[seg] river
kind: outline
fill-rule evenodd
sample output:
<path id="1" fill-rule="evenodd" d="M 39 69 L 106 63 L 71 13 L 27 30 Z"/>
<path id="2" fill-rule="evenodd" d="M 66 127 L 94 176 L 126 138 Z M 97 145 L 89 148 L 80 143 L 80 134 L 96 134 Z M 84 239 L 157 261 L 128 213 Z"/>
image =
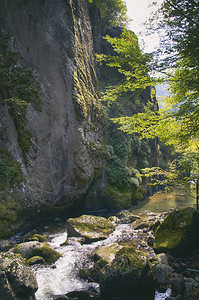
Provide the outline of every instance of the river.
<path id="1" fill-rule="evenodd" d="M 124 240 L 126 238 L 137 238 L 137 232 L 131 228 L 130 224 L 119 224 L 116 229 L 106 240 L 100 241 L 87 245 L 86 244 L 82 245 L 74 238 L 69 238 L 69 244 L 64 246 L 60 246 L 67 238 L 67 231 L 62 227 L 61 232 L 49 235 L 50 242 L 50 246 L 62 254 L 62 257 L 52 266 L 43 266 L 39 265 L 33 267 L 34 271 L 36 275 L 39 288 L 36 294 L 36 300 L 50 300 L 55 299 L 53 295 L 62 295 L 72 291 L 77 291 L 82 290 L 99 292 L 99 285 L 94 282 L 89 282 L 78 277 L 78 273 L 79 269 L 86 266 L 88 267 L 93 262 L 89 259 L 89 255 L 97 248 L 110 244 Z M 185 193 L 174 192 L 167 194 L 161 194 L 153 196 L 139 205 L 129 210 L 138 214 L 143 212 L 154 215 L 160 213 L 169 211 L 170 209 L 183 208 L 194 205 L 194 199 L 190 197 Z M 156 294 L 155 300 L 159 300 L 166 299 L 166 294 Z"/>

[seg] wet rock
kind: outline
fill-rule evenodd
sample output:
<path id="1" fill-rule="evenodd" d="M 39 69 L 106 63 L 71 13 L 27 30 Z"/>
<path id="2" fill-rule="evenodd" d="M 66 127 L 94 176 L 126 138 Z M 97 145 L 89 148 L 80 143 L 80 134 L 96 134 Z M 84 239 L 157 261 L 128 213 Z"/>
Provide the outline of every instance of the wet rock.
<path id="1" fill-rule="evenodd" d="M 124 247 L 118 251 L 115 258 L 112 263 L 107 265 L 100 270 L 100 289 L 102 297 L 113 298 L 115 297 L 123 299 L 127 297 L 146 296 L 146 299 L 154 298 L 154 283 L 150 269 L 147 257 L 145 254 L 140 251 L 138 251 L 131 247 Z"/>
<path id="2" fill-rule="evenodd" d="M 184 295 L 185 286 L 183 278 L 184 277 L 180 274 L 175 273 L 172 275 L 171 284 L 172 296 L 175 296 L 173 297 L 180 295 Z"/>
<path id="3" fill-rule="evenodd" d="M 29 241 L 31 242 L 22 243 L 18 245 L 10 250 L 11 252 L 20 254 L 23 257 L 27 259 L 30 259 L 31 257 L 38 256 L 42 257 L 46 262 L 46 263 L 51 264 L 61 257 L 61 254 L 49 247 L 47 243 L 42 243 L 33 241 Z"/>
<path id="4" fill-rule="evenodd" d="M 127 210 L 123 211 L 122 211 L 117 214 L 117 219 L 118 217 L 119 221 L 118 223 L 123 224 L 129 224 L 137 220 L 138 218 L 139 220 L 139 216 L 136 215 L 132 213 Z"/>
<path id="5" fill-rule="evenodd" d="M 105 262 L 110 263 L 114 260 L 116 254 L 123 246 L 120 245 L 116 243 L 114 243 L 100 248 L 92 252 L 91 256 L 96 260 L 103 259 Z"/>
<path id="6" fill-rule="evenodd" d="M 44 264 L 45 262 L 44 258 L 39 256 L 35 256 L 31 257 L 31 258 L 27 260 L 27 262 L 29 265 L 40 264 Z"/>
<path id="7" fill-rule="evenodd" d="M 105 260 L 101 259 L 99 259 L 94 265 L 93 267 L 88 269 L 89 268 L 81 269 L 79 270 L 79 274 L 80 278 L 85 279 L 92 282 L 99 282 L 99 278 L 100 270 L 105 266 L 108 264 Z"/>
<path id="8" fill-rule="evenodd" d="M 135 222 L 133 222 L 131 226 L 132 226 L 132 228 L 136 230 L 146 228 L 148 229 L 150 224 L 145 220 L 140 219 L 136 220 Z"/>
<path id="9" fill-rule="evenodd" d="M 35 276 L 31 269 L 26 264 L 24 259 L 19 255 L 12 253 L 6 252 L 8 253 L 0 253 L 0 295 L 2 300 L 30 299 L 31 295 L 33 297 L 38 288 Z"/>
<path id="10" fill-rule="evenodd" d="M 99 299 L 99 296 L 96 295 L 96 296 L 91 293 L 90 293 L 87 291 L 72 291 L 74 292 L 70 292 L 64 295 L 58 295 L 53 297 L 53 300 L 62 300 L 66 299 L 71 300 L 88 300 L 93 299 L 91 300 Z"/>
<path id="11" fill-rule="evenodd" d="M 115 225 L 111 222 L 103 217 L 99 217 L 90 215 L 83 215 L 77 218 L 71 218 L 67 220 L 67 227 L 68 237 L 84 237 L 86 242 L 88 243 L 107 238 L 114 230 L 115 229 Z"/>
<path id="12" fill-rule="evenodd" d="M 30 239 L 33 235 L 37 233 L 37 231 L 35 230 L 30 231 L 32 232 L 28 232 L 22 237 L 22 241 L 25 242 L 31 241 L 30 240 Z"/>
<path id="13" fill-rule="evenodd" d="M 170 253 L 174 256 L 179 257 L 185 257 L 190 255 L 194 253 L 199 247 L 199 237 L 198 233 L 199 227 L 199 213 L 192 208 L 186 208 L 180 211 L 176 210 L 171 212 L 160 225 L 157 229 L 155 235 L 154 245 L 154 249 L 156 253 L 166 252 Z"/>
<path id="14" fill-rule="evenodd" d="M 79 276 L 83 279 L 87 279 L 90 281 L 100 282 L 99 281 L 99 274 L 101 269 L 106 265 L 110 263 L 114 260 L 115 256 L 115 255 L 123 246 L 120 245 L 116 243 L 115 243 L 100 248 L 92 252 L 91 257 L 95 262 L 93 267 L 88 269 L 89 268 L 80 269 L 79 274 Z"/>
<path id="15" fill-rule="evenodd" d="M 47 242 L 47 236 L 46 235 L 34 234 L 35 235 L 31 236 L 29 240 L 32 241 Z"/>
<path id="16" fill-rule="evenodd" d="M 166 255 L 164 254 L 159 254 L 161 255 L 156 255 L 153 259 L 151 264 L 152 266 L 153 275 L 155 282 L 156 288 L 161 289 L 167 289 L 170 284 L 171 278 L 171 274 L 174 272 L 172 268 L 169 266 Z"/>
<path id="17" fill-rule="evenodd" d="M 109 221 L 115 223 L 116 224 L 120 224 L 121 222 L 119 218 L 115 216 L 110 216 L 108 219 Z"/>
<path id="18" fill-rule="evenodd" d="M 11 252 L 19 254 L 24 258 L 28 259 L 33 256 L 33 250 L 37 247 L 39 247 L 43 245 L 43 244 L 40 243 L 35 241 L 31 241 L 29 242 L 21 243 L 14 247 L 15 248 L 10 249 L 10 253 Z"/>
<path id="19" fill-rule="evenodd" d="M 7 240 L 0 240 L 0 251 L 7 251 L 13 247 L 14 245 L 11 241 Z"/>
<path id="20" fill-rule="evenodd" d="M 147 243 L 149 246 L 153 246 L 154 240 L 154 238 L 149 236 L 147 239 Z"/>

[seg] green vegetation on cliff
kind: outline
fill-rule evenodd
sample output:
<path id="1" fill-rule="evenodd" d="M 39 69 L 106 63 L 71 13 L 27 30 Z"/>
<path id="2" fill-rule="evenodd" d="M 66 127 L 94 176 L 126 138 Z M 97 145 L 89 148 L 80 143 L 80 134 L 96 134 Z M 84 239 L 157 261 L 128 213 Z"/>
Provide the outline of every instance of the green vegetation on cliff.
<path id="1" fill-rule="evenodd" d="M 29 152 L 31 148 L 37 142 L 33 135 L 31 131 L 26 128 L 27 123 L 26 114 L 26 107 L 31 104 L 34 108 L 40 110 L 41 108 L 41 103 L 39 95 L 40 93 L 40 87 L 36 80 L 36 76 L 32 68 L 24 68 L 22 65 L 22 59 L 21 55 L 17 52 L 12 51 L 12 40 L 10 36 L 2 33 L 0 35 L 0 104 L 3 105 L 7 104 L 9 107 L 9 113 L 13 118 L 18 135 L 17 137 L 19 145 L 22 151 L 24 158 L 26 163 L 26 157 Z M 2 131 L 2 139 L 5 137 Z"/>
<path id="2" fill-rule="evenodd" d="M 88 3 L 93 3 L 99 8 L 100 12 L 103 22 L 107 26 L 111 27 L 116 26 L 120 26 L 125 27 L 125 24 L 126 26 L 128 20 L 127 13 L 127 8 L 125 2 L 122 0 L 87 0 L 90 2 Z"/>

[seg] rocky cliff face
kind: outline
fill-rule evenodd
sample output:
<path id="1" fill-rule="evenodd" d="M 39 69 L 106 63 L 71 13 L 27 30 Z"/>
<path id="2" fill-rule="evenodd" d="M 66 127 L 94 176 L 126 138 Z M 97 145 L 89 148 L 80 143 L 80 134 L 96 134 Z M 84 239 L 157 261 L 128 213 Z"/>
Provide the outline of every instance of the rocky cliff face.
<path id="1" fill-rule="evenodd" d="M 1 192 L 1 205 L 0 212 L 7 211 L 7 219 L 1 216 L 3 226 L 7 225 L 7 220 L 15 221 L 17 217 L 18 207 L 40 207 L 46 205 L 57 207 L 70 207 L 85 194 L 93 178 L 100 173 L 106 162 L 105 156 L 104 135 L 103 129 L 105 122 L 103 110 L 98 100 L 97 80 L 95 70 L 93 47 L 93 41 L 88 10 L 88 0 L 62 0 L 58 1 L 48 0 L 37 0 L 33 1 L 17 0 L 11 1 L 1 0 L 1 16 L 0 20 L 2 43 L 1 59 L 6 56 L 6 51 L 20 53 L 20 58 L 17 63 L 24 68 L 33 68 L 40 86 L 39 107 L 32 104 L 27 106 L 24 114 L 20 115 L 23 120 L 23 130 L 19 131 L 21 122 L 16 122 L 18 115 L 13 118 L 9 102 L 5 102 L 4 98 L 11 97 L 6 91 L 1 91 L 0 122 L 0 145 L 3 150 L 6 167 L 10 167 L 6 155 L 11 155 L 11 161 L 17 161 L 21 167 L 23 179 L 18 187 L 5 184 Z M 5 35 L 7 45 L 5 46 Z"/>
<path id="2" fill-rule="evenodd" d="M 99 11 L 93 3 L 88 6 L 88 0 L 36 0 L 32 1 L 20 0 L 7 1 L 0 0 L 0 114 L 0 238 L 16 231 L 24 222 L 28 215 L 41 217 L 40 212 L 50 213 L 56 211 L 67 213 L 74 211 L 82 206 L 86 209 L 112 208 L 119 209 L 127 208 L 138 199 L 143 199 L 143 187 L 139 175 L 139 169 L 154 163 L 157 157 L 153 155 L 157 149 L 156 145 L 150 145 L 145 141 L 141 142 L 137 136 L 128 136 L 120 131 L 111 122 L 108 126 L 104 111 L 98 99 L 98 80 L 111 84 L 114 77 L 117 81 L 118 72 L 113 70 L 101 69 L 96 77 L 96 67 L 94 57 L 94 51 L 99 53 L 113 50 L 103 43 L 102 34 L 121 34 L 121 28 L 107 32 L 101 21 Z M 151 99 L 150 87 L 139 96 L 140 108 L 136 104 L 137 99 L 132 93 L 128 94 L 124 106 L 117 102 L 108 112 L 111 117 L 123 114 L 135 113 L 142 110 L 142 104 Z M 26 105 L 20 103 L 19 99 L 25 99 Z"/>

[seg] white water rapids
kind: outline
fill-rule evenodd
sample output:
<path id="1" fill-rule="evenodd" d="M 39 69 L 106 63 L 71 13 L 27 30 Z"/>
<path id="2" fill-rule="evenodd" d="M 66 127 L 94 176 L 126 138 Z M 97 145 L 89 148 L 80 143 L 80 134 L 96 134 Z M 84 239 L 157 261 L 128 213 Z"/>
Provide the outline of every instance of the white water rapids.
<path id="1" fill-rule="evenodd" d="M 80 279 L 78 275 L 78 271 L 82 266 L 87 267 L 93 263 L 91 261 L 88 256 L 97 248 L 117 242 L 119 242 L 131 239 L 138 239 L 141 246 L 143 239 L 142 230 L 133 230 L 130 224 L 121 224 L 116 227 L 114 232 L 105 240 L 86 245 L 82 245 L 73 238 L 69 239 L 69 245 L 59 246 L 67 239 L 67 232 L 63 232 L 59 234 L 52 235 L 51 238 L 50 246 L 62 254 L 63 257 L 58 260 L 53 266 L 34 266 L 33 269 L 36 275 L 39 288 L 36 294 L 36 300 L 52 300 L 54 295 L 58 295 L 65 294 L 72 291 L 84 290 L 87 291 L 91 289 L 99 290 L 99 286 L 97 283 L 93 283 Z M 186 194 L 172 192 L 174 193 L 164 194 L 154 196 L 144 204 L 141 205 L 141 208 L 137 207 L 134 212 L 135 213 L 146 211 L 150 214 L 149 211 L 159 213 L 168 211 L 172 208 L 183 208 L 189 206 L 193 206 L 193 199 L 188 197 Z M 168 298 L 172 290 L 168 289 L 165 293 L 158 293 L 156 290 L 155 300 L 163 300 Z"/>
<path id="2" fill-rule="evenodd" d="M 117 242 L 123 241 L 126 239 L 137 238 L 137 232 L 131 228 L 130 224 L 119 224 L 116 229 L 106 240 L 100 241 L 87 245 L 82 245 L 74 238 L 69 238 L 69 245 L 61 246 L 59 245 L 66 241 L 67 236 L 67 232 L 63 232 L 59 234 L 52 235 L 51 238 L 50 246 L 57 251 L 63 255 L 53 266 L 37 266 L 33 267 L 35 273 L 37 278 L 38 286 L 38 290 L 36 294 L 36 300 L 49 300 L 53 299 L 53 295 L 65 294 L 72 291 L 85 290 L 87 291 L 94 288 L 97 291 L 99 291 L 99 287 L 97 283 L 88 282 L 78 277 L 78 270 L 86 264 L 87 266 L 92 263 L 89 259 L 89 255 L 97 248 Z"/>

